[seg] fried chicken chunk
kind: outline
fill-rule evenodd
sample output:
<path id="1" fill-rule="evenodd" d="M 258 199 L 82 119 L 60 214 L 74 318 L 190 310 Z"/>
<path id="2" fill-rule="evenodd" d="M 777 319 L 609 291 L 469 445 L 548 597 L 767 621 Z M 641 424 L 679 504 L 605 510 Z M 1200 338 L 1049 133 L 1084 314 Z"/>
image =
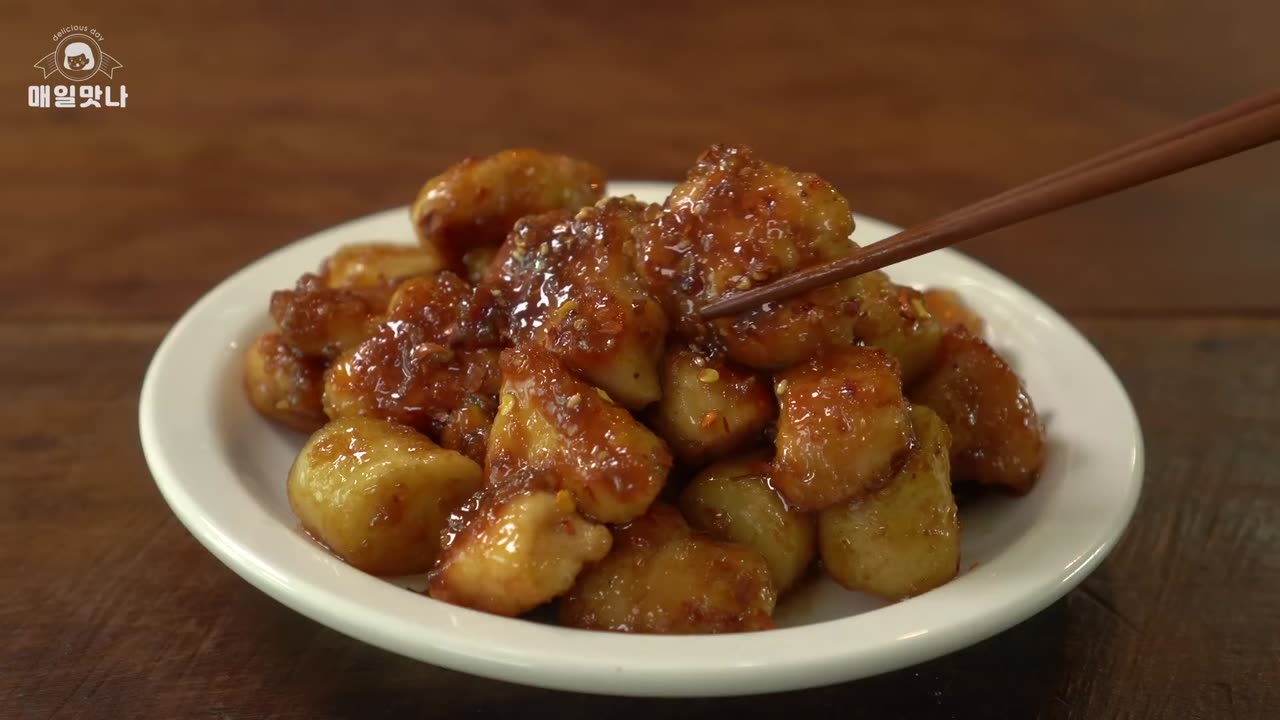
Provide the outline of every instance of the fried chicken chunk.
<path id="1" fill-rule="evenodd" d="M 913 436 L 896 360 L 880 349 L 866 347 L 830 348 L 809 361 L 778 374 L 775 387 L 781 408 L 776 437 L 776 453 L 771 471 L 771 482 L 793 508 L 810 511 L 848 500 L 885 484 L 911 447 Z"/>
<path id="2" fill-rule="evenodd" d="M 480 288 L 482 300 L 486 290 L 512 343 L 537 343 L 553 352 L 574 370 L 631 409 L 644 407 L 661 396 L 657 368 L 667 330 L 667 320 L 662 310 L 638 282 L 632 261 L 633 231 L 653 209 L 630 198 L 609 198 L 570 217 L 560 211 L 522 219 L 500 250 L 489 276 Z"/>
<path id="3" fill-rule="evenodd" d="M 898 360 L 903 380 L 908 383 L 930 367 L 936 357 L 943 329 L 926 308 L 922 294 L 915 289 L 894 284 L 883 272 L 876 271 L 859 276 L 853 280 L 854 299 L 858 309 L 852 332 L 856 340 L 881 348 Z"/>
<path id="4" fill-rule="evenodd" d="M 651 409 L 649 416 L 652 427 L 670 446 L 681 461 L 692 466 L 700 466 L 760 440 L 763 430 L 777 415 L 776 403 L 768 378 L 723 359 L 713 359 L 683 347 L 669 349 L 662 362 L 662 397 Z"/>
<path id="5" fill-rule="evenodd" d="M 524 345 L 503 351 L 501 358 L 502 386 L 497 416 L 490 432 L 486 467 L 490 485 L 502 485 L 528 471 L 548 479 L 552 488 L 570 490 L 585 515 L 603 523 L 623 523 L 643 514 L 662 488 L 673 460 L 663 441 L 600 390 L 572 376 L 554 355 L 538 345 Z"/>
<path id="6" fill-rule="evenodd" d="M 435 252 L 451 268 L 461 270 L 467 252 L 499 245 L 520 217 L 561 209 L 573 211 L 593 203 L 603 197 L 604 173 L 591 164 L 564 156 L 528 149 L 512 149 L 481 158 L 468 158 L 426 182 L 412 207 L 412 219 L 422 246 Z"/>
<path id="7" fill-rule="evenodd" d="M 502 488 L 490 488 L 474 497 L 463 511 L 453 516 L 440 560 L 429 581 L 428 594 L 438 600 L 506 616 L 520 615 L 568 591 L 585 564 L 597 561 L 608 553 L 613 540 L 607 528 L 583 518 L 575 510 L 571 494 L 512 485 Z"/>
<path id="8" fill-rule="evenodd" d="M 944 584 L 956 575 L 960 557 L 960 534 L 956 504 L 952 495 L 948 461 L 950 438 L 947 428 L 934 412 L 923 406 L 912 406 L 911 419 L 918 441 L 905 463 L 885 487 L 858 498 L 824 509 L 819 515 L 820 548 L 824 566 L 833 579 L 848 589 L 866 592 L 892 600 L 913 596 Z"/>
<path id="9" fill-rule="evenodd" d="M 791 588 L 810 566 L 816 554 L 817 530 L 815 516 L 788 507 L 768 482 L 768 452 L 756 452 L 715 463 L 698 474 L 681 493 L 678 506 L 690 524 L 718 539 L 745 544 L 757 550 L 766 561 L 776 590 L 780 594 Z"/>
<path id="10" fill-rule="evenodd" d="M 962 328 L 952 328 L 943 338 L 934 369 L 911 388 L 910 395 L 913 401 L 931 408 L 944 420 L 952 435 L 951 462 L 955 479 L 974 480 L 981 484 L 1001 487 L 1018 494 L 1026 493 L 1033 486 L 1045 456 L 1043 428 L 1031 400 L 1014 372 L 987 343 Z"/>
<path id="11" fill-rule="evenodd" d="M 385 311 L 393 289 L 387 286 L 339 288 L 329 287 L 322 276 L 309 273 L 302 276 L 293 289 L 275 291 L 270 298 L 270 313 L 278 328 L 283 341 L 304 354 L 333 358 L 357 345 L 374 332 L 380 315 Z"/>
<path id="12" fill-rule="evenodd" d="M 432 253 L 417 246 L 392 243 L 362 243 L 345 245 L 326 260 L 322 269 L 321 276 L 328 288 L 371 288 L 394 287 L 412 277 L 430 275 L 443 269 L 442 261 Z"/>
<path id="13" fill-rule="evenodd" d="M 312 435 L 290 469 L 287 486 L 289 502 L 305 530 L 353 566 L 376 575 L 400 575 L 424 572 L 432 567 L 439 551 L 441 534 L 453 512 L 482 486 L 481 467 L 458 453 L 440 448 L 428 438 L 405 426 L 373 418 L 354 417 L 331 422 Z"/>
<path id="14" fill-rule="evenodd" d="M 929 288 L 923 292 L 923 302 L 929 313 L 933 315 L 944 330 L 956 327 L 963 327 L 975 336 L 981 337 L 985 324 L 981 316 L 966 304 L 957 292 L 943 288 Z"/>
<path id="15" fill-rule="evenodd" d="M 322 358 L 305 355 L 283 341 L 279 332 L 266 332 L 251 344 L 245 355 L 244 385 L 251 403 L 261 414 L 297 430 L 311 432 L 320 428 L 327 421 L 322 402 L 324 363 Z"/>
<path id="16" fill-rule="evenodd" d="M 638 633 L 705 634 L 772 629 L 772 613 L 777 599 L 765 560 L 752 548 L 693 533 L 675 508 L 656 503 L 649 512 L 615 531 L 613 550 L 601 561 L 585 569 L 560 605 L 559 616 L 562 625 L 588 629 Z"/>
<path id="17" fill-rule="evenodd" d="M 856 247 L 849 239 L 854 223 L 846 200 L 820 177 L 757 160 L 748 148 L 715 145 L 704 153 L 652 222 L 637 230 L 637 252 L 639 268 L 683 336 L 706 347 L 722 346 L 732 360 L 753 368 L 780 369 L 804 360 L 822 346 L 847 344 L 851 340 L 852 320 L 857 311 L 849 281 L 809 292 L 805 295 L 706 323 L 697 315 L 697 308 L 727 294 L 769 282 L 803 268 L 847 255 Z"/>
<path id="18" fill-rule="evenodd" d="M 461 307 L 472 292 L 466 282 L 449 272 L 408 280 L 395 293 L 386 318 L 369 338 L 337 358 L 326 374 L 324 400 L 326 413 L 333 418 L 362 415 L 379 417 L 403 423 L 439 437 L 452 414 L 479 396 L 496 396 L 499 380 L 496 349 L 464 347 L 455 342 Z"/>

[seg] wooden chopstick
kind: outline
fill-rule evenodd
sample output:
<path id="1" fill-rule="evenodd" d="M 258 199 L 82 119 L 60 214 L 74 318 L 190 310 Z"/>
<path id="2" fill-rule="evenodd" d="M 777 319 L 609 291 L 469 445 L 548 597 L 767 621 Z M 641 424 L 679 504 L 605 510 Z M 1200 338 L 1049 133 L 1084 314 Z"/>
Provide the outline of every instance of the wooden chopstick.
<path id="1" fill-rule="evenodd" d="M 1264 93 L 1147 137 L 939 217 L 862 248 L 847 257 L 807 269 L 751 290 L 732 294 L 704 306 L 700 312 L 705 319 L 730 315 L 770 301 L 785 299 L 820 286 L 865 273 L 1038 216 L 1163 177 L 1280 139 L 1280 89 Z"/>

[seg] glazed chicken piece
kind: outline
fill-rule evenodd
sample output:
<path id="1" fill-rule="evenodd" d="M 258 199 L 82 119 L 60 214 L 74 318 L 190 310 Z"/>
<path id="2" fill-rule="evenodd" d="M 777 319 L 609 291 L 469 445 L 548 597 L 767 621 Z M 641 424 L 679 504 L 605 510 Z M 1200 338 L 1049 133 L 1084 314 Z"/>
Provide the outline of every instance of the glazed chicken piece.
<path id="1" fill-rule="evenodd" d="M 914 596 L 948 582 L 957 574 L 960 558 L 960 531 L 955 500 L 952 494 L 948 462 L 950 438 L 947 428 L 934 412 L 923 406 L 912 406 L 911 419 L 918 442 L 902 467 L 884 488 L 823 510 L 819 515 L 820 550 L 824 566 L 833 579 L 846 588 L 894 600 Z"/>
<path id="2" fill-rule="evenodd" d="M 288 502 L 305 530 L 348 563 L 368 573 L 393 576 L 425 572 L 433 567 L 440 549 L 441 534 L 455 511 L 483 486 L 480 466 L 456 452 L 440 448 L 428 438 L 406 426 L 374 418 L 356 417 L 332 421 L 309 437 L 290 470 L 287 483 Z"/>
<path id="3" fill-rule="evenodd" d="M 898 361 L 904 382 L 909 383 L 932 365 L 936 357 L 943 329 L 927 308 L 919 291 L 893 283 L 883 272 L 876 271 L 859 276 L 853 280 L 854 295 L 858 309 L 853 328 L 853 338 L 885 350 Z"/>
<path id="4" fill-rule="evenodd" d="M 564 213 L 550 213 L 522 219 L 501 248 L 487 280 L 480 287 L 481 299 L 486 292 L 511 343 L 536 343 L 552 351 L 571 368 L 629 408 L 639 409 L 660 397 L 657 369 L 667 329 L 667 320 L 660 307 L 639 284 L 631 259 L 634 230 L 646 214 L 658 211 L 631 198 L 611 198 L 583 210 L 571 219 Z"/>
<path id="5" fill-rule="evenodd" d="M 650 410 L 648 415 L 651 426 L 670 446 L 677 457 L 688 466 L 699 466 L 759 441 L 765 428 L 777 415 L 776 402 L 768 378 L 723 359 L 713 359 L 687 348 L 678 347 L 668 350 L 662 361 L 662 397 Z"/>
<path id="6" fill-rule="evenodd" d="M 439 437 L 454 412 L 483 396 L 495 397 L 500 381 L 497 365 L 498 350 L 487 348 L 470 348 L 455 341 L 462 305 L 472 295 L 468 284 L 450 272 L 408 280 L 395 293 L 385 322 L 381 323 L 371 337 L 338 358 L 326 373 L 324 399 L 326 413 L 332 418 L 365 415 L 394 420 Z"/>
<path id="7" fill-rule="evenodd" d="M 322 276 L 308 272 L 300 278 L 294 289 L 275 291 L 270 298 L 270 313 L 285 343 L 305 354 L 332 358 L 356 346 L 373 333 L 382 314 L 386 309 L 394 288 L 386 286 L 330 288 Z"/>
<path id="8" fill-rule="evenodd" d="M 844 256 L 856 248 L 849 238 L 854 223 L 846 200 L 820 177 L 760 161 L 745 147 L 715 145 L 704 153 L 652 222 L 637 231 L 638 268 L 671 317 L 677 321 L 680 335 L 708 349 L 723 347 L 731 360 L 753 368 L 780 369 L 804 360 L 822 346 L 848 344 L 852 337 L 852 321 L 857 309 L 850 281 L 815 290 L 792 300 L 771 303 L 735 316 L 705 323 L 697 314 L 697 308 L 727 294 L 764 284 L 803 268 Z"/>
<path id="9" fill-rule="evenodd" d="M 933 315 L 944 330 L 962 326 L 974 336 L 981 337 L 985 327 L 983 319 L 965 303 L 957 292 L 943 288 L 929 288 L 923 292 L 923 302 L 929 313 Z"/>
<path id="10" fill-rule="evenodd" d="M 981 484 L 1001 487 L 1018 494 L 1026 493 L 1033 486 L 1045 456 L 1043 428 L 1031 400 L 1014 372 L 987 343 L 962 328 L 952 328 L 943 338 L 935 367 L 911 388 L 910 394 L 913 401 L 931 408 L 943 419 L 952 434 L 951 459 L 953 477 L 962 480 L 974 480 Z"/>
<path id="11" fill-rule="evenodd" d="M 530 471 L 547 480 L 553 490 L 569 490 L 584 514 L 602 523 L 626 522 L 644 513 L 662 488 L 673 459 L 663 442 L 604 392 L 574 377 L 550 352 L 537 345 L 524 345 L 503 351 L 501 358 L 502 386 L 497 416 L 490 432 L 486 466 L 490 485 L 504 485 Z"/>
<path id="12" fill-rule="evenodd" d="M 430 275 L 443 269 L 443 262 L 432 253 L 417 246 L 392 243 L 362 243 L 343 246 L 325 261 L 320 275 L 328 288 L 372 288 L 395 287 L 411 277 Z"/>
<path id="13" fill-rule="evenodd" d="M 775 388 L 781 406 L 776 437 L 776 453 L 771 470 L 771 482 L 793 508 L 810 512 L 843 502 L 880 487 L 888 481 L 911 448 L 913 436 L 896 360 L 880 349 L 865 347 L 831 348 L 807 362 L 777 374 Z"/>
<path id="14" fill-rule="evenodd" d="M 699 634 L 735 632 L 771 629 L 776 596 L 766 563 L 759 553 L 747 546 L 715 540 L 693 532 L 673 507 L 658 503 L 647 514 L 615 530 L 613 549 L 604 559 L 585 569 L 560 604 L 559 618 L 562 625 L 587 629 L 638 633 Z"/>
<path id="15" fill-rule="evenodd" d="M 504 616 L 520 615 L 568 591 L 585 564 L 599 560 L 609 552 L 612 540 L 607 528 L 585 519 L 575 511 L 571 493 L 555 492 L 514 483 L 504 487 L 491 487 L 474 497 L 463 511 L 453 515 L 440 560 L 429 581 L 428 594 L 435 599 Z"/>
<path id="16" fill-rule="evenodd" d="M 680 510 L 691 525 L 718 539 L 741 543 L 757 550 L 767 563 L 775 590 L 780 594 L 790 589 L 809 568 L 816 554 L 817 538 L 817 523 L 814 515 L 789 508 L 779 495 L 769 484 L 769 452 L 758 451 L 719 462 L 700 472 L 683 490 L 679 499 Z"/>
<path id="17" fill-rule="evenodd" d="M 285 342 L 279 333 L 272 331 L 263 334 L 251 344 L 245 355 L 244 385 L 251 403 L 261 414 L 294 429 L 309 433 L 319 429 L 327 420 L 322 404 L 323 380 L 325 365 L 322 358 L 305 355 Z"/>
<path id="18" fill-rule="evenodd" d="M 556 210 L 575 211 L 600 199 L 603 195 L 604 173 L 591 164 L 564 156 L 528 149 L 513 149 L 482 158 L 468 158 L 428 181 L 421 190 L 412 208 L 412 217 L 421 245 L 437 254 L 448 267 L 460 271 L 467 263 L 464 258 L 469 252 L 499 245 L 520 217 Z"/>

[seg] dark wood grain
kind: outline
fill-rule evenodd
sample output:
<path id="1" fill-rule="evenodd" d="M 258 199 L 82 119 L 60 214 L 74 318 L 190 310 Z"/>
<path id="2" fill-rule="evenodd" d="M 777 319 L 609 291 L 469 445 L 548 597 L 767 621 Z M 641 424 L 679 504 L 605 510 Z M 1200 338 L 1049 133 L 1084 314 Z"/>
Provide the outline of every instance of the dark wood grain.
<path id="1" fill-rule="evenodd" d="M 293 613 L 241 581 L 189 537 L 156 492 L 139 451 L 135 420 L 142 373 L 163 332 L 194 299 L 242 264 L 297 237 L 353 216 L 405 203 L 426 176 L 460 156 L 524 143 L 586 156 L 622 178 L 676 178 L 705 144 L 722 139 L 752 143 L 765 156 L 830 177 L 861 211 L 908 225 L 1275 83 L 1280 5 L 1265 2 L 891 3 L 560 4 L 552 8 L 484 2 L 204 6 L 131 0 L 95 7 L 54 0 L 0 9 L 0 390 L 0 718 L 385 718 L 553 713 L 564 718 L 802 714 L 957 718 L 1269 718 L 1280 716 L 1280 313 L 1276 149 L 1239 157 L 980 240 L 966 247 L 1070 314 L 1115 367 L 1134 398 L 1147 440 L 1147 484 L 1130 532 L 1084 586 L 1033 619 L 969 650 L 897 673 L 825 689 L 742 700 L 634 701 L 541 691 L 454 674 L 359 644 Z M 70 22 L 99 26 L 131 92 L 129 109 L 97 113 L 28 109 L 21 100 L 55 29 Z"/>
<path id="2" fill-rule="evenodd" d="M 1149 4 L 1135 2 L 1041 3 L 1011 11 L 1001 3 L 909 4 L 897 9 L 811 4 L 733 3 L 694 10 L 669 2 L 622 8 L 584 3 L 550 14 L 533 6 L 472 2 L 405 9 L 402 3 L 362 3 L 358 13 L 344 3 L 310 3 L 305 12 L 182 7 L 142 0 L 88 13 L 59 0 L 0 10 L 8 42 L 0 82 L 12 101 L 0 103 L 0 217 L 18 261 L 0 264 L 0 318 L 172 317 L 217 280 L 256 256 L 339 220 L 408 202 L 425 176 L 464 155 L 522 143 L 562 150 L 598 161 L 615 177 L 675 179 L 711 141 L 745 141 L 769 156 L 831 178 L 859 210 L 903 225 L 915 223 L 1272 85 L 1280 59 L 1272 29 L 1280 25 L 1280 4 L 1259 2 L 1208 7 L 1196 0 Z M 1267 282 L 1277 264 L 1275 178 L 1280 148 L 1270 148 L 977 241 L 972 251 L 1066 310 L 1280 308 L 1280 294 Z M 108 48 L 129 64 L 119 74 L 132 90 L 131 108 L 94 114 L 23 108 L 24 88 L 40 75 L 31 67 L 69 16 L 103 27 Z M 64 291 L 47 297 L 37 292 L 51 275 L 63 281 Z M 1151 247 L 1172 261 L 1151 273 Z"/>

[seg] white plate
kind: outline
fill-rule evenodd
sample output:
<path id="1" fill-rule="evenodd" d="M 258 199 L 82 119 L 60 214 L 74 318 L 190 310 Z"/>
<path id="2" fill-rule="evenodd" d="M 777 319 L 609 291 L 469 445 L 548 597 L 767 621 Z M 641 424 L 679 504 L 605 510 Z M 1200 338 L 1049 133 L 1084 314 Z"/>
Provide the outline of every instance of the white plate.
<path id="1" fill-rule="evenodd" d="M 345 634 L 391 651 L 456 670 L 535 686 L 618 695 L 691 696 L 750 694 L 830 684 L 901 668 L 975 643 L 1022 621 L 1069 591 L 1100 563 L 1127 525 L 1140 492 L 1143 454 L 1139 426 L 1123 387 L 1098 353 L 1057 313 L 1009 280 L 956 252 L 942 251 L 893 267 L 894 279 L 907 284 L 942 284 L 957 289 L 988 321 L 992 341 L 1021 373 L 1049 428 L 1048 462 L 1035 489 L 1025 498 L 987 498 L 963 511 L 962 574 L 955 581 L 919 597 L 890 606 L 823 581 L 784 601 L 777 615 L 777 631 L 719 636 L 642 636 L 582 631 L 482 613 L 438 602 L 357 571 L 334 558 L 301 533 L 284 496 L 286 472 L 304 438 L 263 420 L 248 406 L 240 382 L 242 348 L 268 326 L 267 298 L 345 242 L 413 238 L 407 210 L 398 208 L 328 229 L 273 253 L 237 273 L 202 298 L 172 329 L 151 361 L 140 399 L 140 432 L 146 459 L 167 502 L 196 538 L 238 574 L 282 603 Z M 670 186 L 653 183 L 616 183 L 609 191 L 661 202 Z M 855 240 L 865 243 L 890 235 L 894 227 L 859 216 Z"/>

